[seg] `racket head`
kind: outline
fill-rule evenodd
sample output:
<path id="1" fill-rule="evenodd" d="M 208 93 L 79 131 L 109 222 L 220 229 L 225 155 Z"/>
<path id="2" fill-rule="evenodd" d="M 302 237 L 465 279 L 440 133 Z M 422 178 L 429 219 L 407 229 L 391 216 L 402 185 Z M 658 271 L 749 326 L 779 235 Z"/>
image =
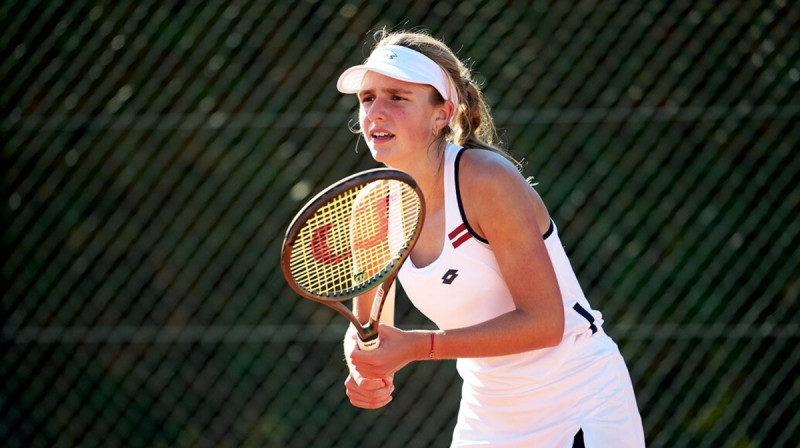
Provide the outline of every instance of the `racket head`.
<path id="1" fill-rule="evenodd" d="M 304 205 L 288 227 L 281 251 L 281 266 L 287 282 L 301 296 L 325 303 L 340 302 L 367 292 L 395 275 L 415 244 L 424 221 L 425 205 L 421 191 L 412 177 L 401 171 L 388 168 L 380 168 L 361 172 L 345 178 L 323 190 Z"/>

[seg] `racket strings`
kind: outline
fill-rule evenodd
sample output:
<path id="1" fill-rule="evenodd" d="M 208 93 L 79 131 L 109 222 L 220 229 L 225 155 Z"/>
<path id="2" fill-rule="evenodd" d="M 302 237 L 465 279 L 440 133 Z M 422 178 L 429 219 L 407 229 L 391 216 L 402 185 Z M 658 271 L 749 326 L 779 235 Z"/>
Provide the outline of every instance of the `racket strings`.
<path id="1" fill-rule="evenodd" d="M 410 245 L 422 214 L 421 201 L 415 190 L 403 182 L 385 179 L 352 188 L 338 195 L 325 204 L 308 220 L 299 233 L 290 258 L 290 269 L 297 284 L 308 291 L 321 296 L 332 297 L 352 295 L 386 277 Z"/>
<path id="2" fill-rule="evenodd" d="M 290 268 L 297 283 L 307 290 L 326 294 L 347 289 L 349 285 L 348 275 L 352 268 L 352 257 L 349 240 L 344 230 L 349 222 L 349 209 L 360 188 L 353 188 L 335 197 L 317 211 L 307 222 L 301 230 L 294 248 L 290 264 Z"/>

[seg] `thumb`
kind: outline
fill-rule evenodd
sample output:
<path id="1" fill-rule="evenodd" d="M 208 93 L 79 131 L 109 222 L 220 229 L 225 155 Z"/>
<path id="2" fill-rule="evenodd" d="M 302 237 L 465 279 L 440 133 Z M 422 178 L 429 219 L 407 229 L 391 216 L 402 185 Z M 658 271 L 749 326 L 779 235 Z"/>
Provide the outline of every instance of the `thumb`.
<path id="1" fill-rule="evenodd" d="M 362 383 L 364 380 L 363 376 L 356 370 L 355 369 L 351 369 L 350 375 L 351 375 L 356 384 L 360 387 Z"/>

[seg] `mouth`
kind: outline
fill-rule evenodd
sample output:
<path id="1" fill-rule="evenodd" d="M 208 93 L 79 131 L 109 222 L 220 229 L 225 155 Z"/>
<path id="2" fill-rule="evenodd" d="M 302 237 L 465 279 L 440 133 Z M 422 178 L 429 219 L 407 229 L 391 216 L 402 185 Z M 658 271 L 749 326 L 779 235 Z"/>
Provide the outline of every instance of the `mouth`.
<path id="1" fill-rule="evenodd" d="M 394 134 L 384 131 L 375 131 L 370 134 L 370 135 L 373 141 L 374 142 L 378 143 L 387 141 L 394 137 Z"/>

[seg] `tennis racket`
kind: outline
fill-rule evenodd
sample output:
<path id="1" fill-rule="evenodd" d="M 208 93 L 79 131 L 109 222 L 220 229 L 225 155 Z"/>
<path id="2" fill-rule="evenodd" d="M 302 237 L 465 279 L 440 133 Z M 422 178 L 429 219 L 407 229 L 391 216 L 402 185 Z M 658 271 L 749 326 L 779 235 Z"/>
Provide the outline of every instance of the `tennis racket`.
<path id="1" fill-rule="evenodd" d="M 414 180 L 406 173 L 388 168 L 379 168 L 358 173 L 343 179 L 327 188 L 309 201 L 298 213 L 288 227 L 281 251 L 282 270 L 290 286 L 303 297 L 325 304 L 343 315 L 353 323 L 359 335 L 358 342 L 361 350 L 373 350 L 379 346 L 378 326 L 385 298 L 402 264 L 409 255 L 419 235 L 424 220 L 425 206 L 421 191 Z M 361 324 L 352 311 L 343 302 L 377 288 L 367 324 Z"/>

